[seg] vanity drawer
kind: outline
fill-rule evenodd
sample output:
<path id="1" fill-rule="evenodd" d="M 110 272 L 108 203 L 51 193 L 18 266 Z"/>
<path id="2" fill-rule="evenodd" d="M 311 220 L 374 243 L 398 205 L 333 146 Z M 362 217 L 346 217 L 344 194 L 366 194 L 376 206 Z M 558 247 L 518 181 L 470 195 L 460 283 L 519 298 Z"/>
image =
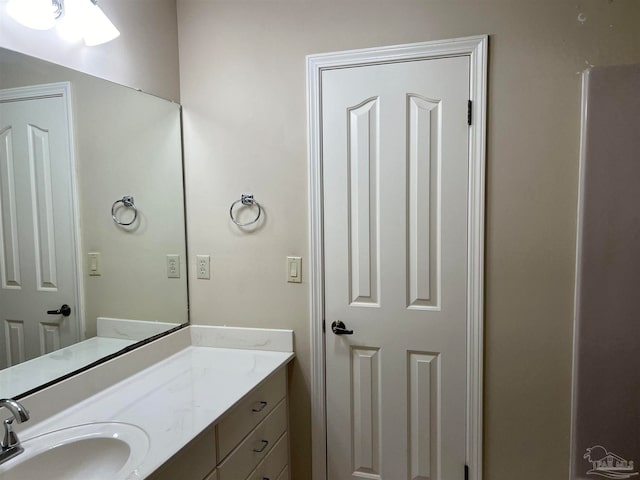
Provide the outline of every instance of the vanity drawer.
<path id="1" fill-rule="evenodd" d="M 281 369 L 270 379 L 259 387 L 233 409 L 231 413 L 219 422 L 217 426 L 218 448 L 218 459 L 223 460 L 258 423 L 266 417 L 285 396 L 286 392 L 286 369 Z"/>
<path id="2" fill-rule="evenodd" d="M 280 438 L 276 444 L 265 458 L 249 476 L 246 480 L 276 480 L 280 474 L 287 465 L 288 461 L 288 440 L 287 433 L 284 433 Z"/>
<path id="3" fill-rule="evenodd" d="M 282 472 L 277 478 L 276 480 L 290 480 L 288 466 L 286 466 L 284 470 Z"/>
<path id="4" fill-rule="evenodd" d="M 282 400 L 276 407 L 267 417 L 262 423 L 257 426 L 227 458 L 218 468 L 219 480 L 236 480 L 245 479 L 249 474 L 257 465 L 261 461 L 266 457 L 281 436 L 285 431 L 287 427 L 287 414 L 286 401 Z"/>

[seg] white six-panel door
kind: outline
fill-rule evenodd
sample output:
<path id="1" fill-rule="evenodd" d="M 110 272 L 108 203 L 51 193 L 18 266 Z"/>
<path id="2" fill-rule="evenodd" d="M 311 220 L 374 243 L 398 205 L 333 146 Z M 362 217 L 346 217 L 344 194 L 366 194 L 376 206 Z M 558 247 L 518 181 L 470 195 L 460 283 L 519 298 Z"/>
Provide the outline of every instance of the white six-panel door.
<path id="1" fill-rule="evenodd" d="M 324 278 L 326 334 L 326 418 L 328 479 L 443 480 L 463 479 L 466 454 L 467 364 L 469 129 L 466 110 L 470 96 L 470 56 L 454 57 L 326 70 L 322 72 L 321 127 L 324 245 Z M 352 335 L 335 335 L 330 327 L 334 321 L 342 321 Z"/>
<path id="2" fill-rule="evenodd" d="M 36 87 L 0 91 L 0 368 L 13 365 L 77 342 L 80 336 L 77 307 L 76 233 L 74 223 L 72 172 L 68 101 L 64 93 L 46 94 L 52 89 L 44 85 L 40 90 Z M 55 310 L 67 303 L 71 308 L 71 316 L 46 314 L 50 310 Z"/>

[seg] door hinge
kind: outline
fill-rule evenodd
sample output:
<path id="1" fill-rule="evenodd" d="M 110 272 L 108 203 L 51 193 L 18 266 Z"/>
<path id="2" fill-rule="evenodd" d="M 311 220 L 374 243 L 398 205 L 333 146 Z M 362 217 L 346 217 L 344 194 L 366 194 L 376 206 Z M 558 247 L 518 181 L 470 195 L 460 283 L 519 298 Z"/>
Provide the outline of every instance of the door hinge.
<path id="1" fill-rule="evenodd" d="M 469 469 L 468 465 L 465 465 L 464 468 L 464 480 L 469 480 Z"/>
<path id="2" fill-rule="evenodd" d="M 472 125 L 472 115 L 473 111 L 472 104 L 472 100 L 468 100 L 467 118 L 468 124 L 468 125 Z"/>

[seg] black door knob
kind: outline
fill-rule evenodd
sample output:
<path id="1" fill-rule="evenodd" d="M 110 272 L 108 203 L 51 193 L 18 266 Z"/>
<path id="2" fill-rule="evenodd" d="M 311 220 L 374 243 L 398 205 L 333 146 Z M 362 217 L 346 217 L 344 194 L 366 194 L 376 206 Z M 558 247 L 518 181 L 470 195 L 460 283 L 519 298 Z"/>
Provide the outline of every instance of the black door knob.
<path id="1" fill-rule="evenodd" d="M 331 328 L 334 334 L 339 335 L 351 335 L 354 333 L 353 330 L 347 329 L 345 324 L 344 323 L 344 322 L 337 320 L 339 321 L 335 321 L 331 324 Z"/>
<path id="2" fill-rule="evenodd" d="M 49 310 L 48 309 L 47 314 L 52 315 L 61 315 L 67 317 L 71 314 L 71 308 L 68 304 L 64 304 L 57 310 Z"/>

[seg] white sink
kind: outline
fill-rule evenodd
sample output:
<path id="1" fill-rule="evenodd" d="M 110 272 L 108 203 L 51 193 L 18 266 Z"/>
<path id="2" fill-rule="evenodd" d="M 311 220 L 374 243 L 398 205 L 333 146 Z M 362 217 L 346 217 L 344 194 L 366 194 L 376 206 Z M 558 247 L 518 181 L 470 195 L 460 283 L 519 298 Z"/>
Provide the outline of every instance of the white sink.
<path id="1" fill-rule="evenodd" d="M 109 422 L 80 425 L 51 432 L 22 441 L 23 453 L 0 465 L 0 480 L 33 480 L 37 479 L 58 480 L 122 480 L 139 478 L 136 469 L 145 457 L 149 448 L 149 436 L 141 429 L 133 425 L 124 423 Z"/>

